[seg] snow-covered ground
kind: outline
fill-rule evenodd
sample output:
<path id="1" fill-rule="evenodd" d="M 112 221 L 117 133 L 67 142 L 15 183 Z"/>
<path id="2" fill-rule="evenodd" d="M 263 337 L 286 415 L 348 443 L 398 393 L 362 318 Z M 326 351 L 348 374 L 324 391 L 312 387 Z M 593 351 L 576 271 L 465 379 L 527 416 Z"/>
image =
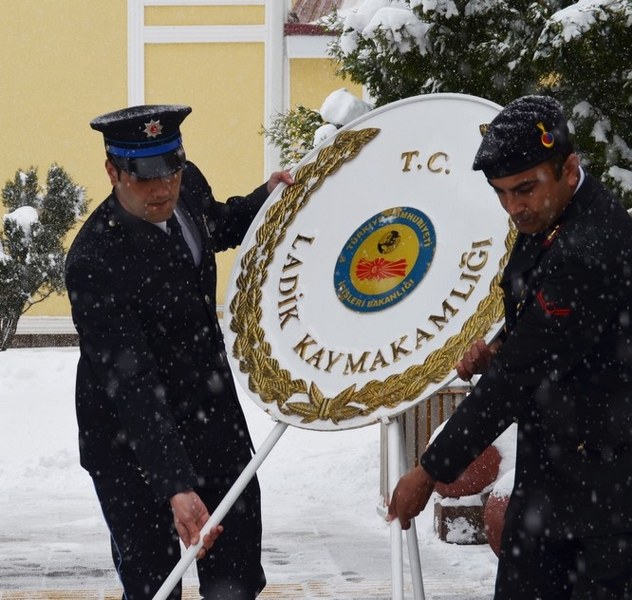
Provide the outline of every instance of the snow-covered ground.
<path id="1" fill-rule="evenodd" d="M 79 350 L 75 348 L 11 349 L 0 354 L 0 590 L 92 589 L 118 586 L 109 555 L 108 537 L 88 474 L 79 467 L 73 399 L 75 368 Z M 270 584 L 326 582 L 328 590 L 357 588 L 356 598 L 363 599 L 362 591 L 370 588 L 390 590 L 391 574 L 390 528 L 379 515 L 380 437 L 379 425 L 359 429 L 331 432 L 318 432 L 289 427 L 258 471 L 263 494 L 264 542 L 264 563 Z M 417 518 L 417 524 L 426 600 L 491 600 L 497 559 L 488 546 L 461 546 L 441 542 L 433 532 L 431 505 Z M 274 426 L 272 419 L 244 395 L 243 404 L 256 447 L 260 445 Z M 185 584 L 194 585 L 191 570 L 185 576 Z M 404 567 L 406 585 L 410 590 L 409 569 Z M 341 598 L 350 596 L 330 594 L 316 597 Z"/>

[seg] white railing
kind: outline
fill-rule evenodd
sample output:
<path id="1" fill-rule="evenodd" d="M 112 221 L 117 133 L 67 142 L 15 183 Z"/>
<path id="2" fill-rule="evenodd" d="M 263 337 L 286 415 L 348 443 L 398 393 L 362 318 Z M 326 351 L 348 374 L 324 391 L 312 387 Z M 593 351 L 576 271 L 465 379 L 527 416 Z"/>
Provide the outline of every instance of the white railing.
<path id="1" fill-rule="evenodd" d="M 16 335 L 48 335 L 71 334 L 75 334 L 76 331 L 73 323 L 71 317 L 58 317 L 44 316 L 40 317 L 34 316 L 22 316 L 18 322 L 17 326 Z"/>

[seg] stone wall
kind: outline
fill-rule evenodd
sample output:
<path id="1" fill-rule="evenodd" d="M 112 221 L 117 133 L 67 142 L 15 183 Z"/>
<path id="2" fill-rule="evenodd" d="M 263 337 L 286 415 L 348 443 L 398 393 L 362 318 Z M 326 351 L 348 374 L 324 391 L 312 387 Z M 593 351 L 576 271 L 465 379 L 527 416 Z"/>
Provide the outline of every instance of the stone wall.
<path id="1" fill-rule="evenodd" d="M 16 333 L 8 348 L 27 348 L 50 347 L 78 346 L 78 336 L 70 317 L 33 317 L 23 316 L 18 323 Z"/>
<path id="2" fill-rule="evenodd" d="M 21 334 L 14 336 L 8 348 L 28 348 L 51 347 L 59 347 L 78 346 L 78 338 L 77 334 L 70 334 L 66 333 L 60 334 Z"/>

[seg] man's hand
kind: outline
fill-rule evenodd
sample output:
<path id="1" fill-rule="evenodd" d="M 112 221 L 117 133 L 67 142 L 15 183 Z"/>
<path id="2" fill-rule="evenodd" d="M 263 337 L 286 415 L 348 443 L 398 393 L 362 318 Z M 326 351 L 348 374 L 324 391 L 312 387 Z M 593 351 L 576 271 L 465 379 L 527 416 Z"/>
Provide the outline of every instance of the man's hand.
<path id="1" fill-rule="evenodd" d="M 267 189 L 268 193 L 272 193 L 279 183 L 284 183 L 287 185 L 293 185 L 294 180 L 289 171 L 280 171 L 272 173 L 267 183 Z"/>
<path id="2" fill-rule="evenodd" d="M 489 366 L 493 357 L 498 351 L 503 342 L 496 340 L 489 345 L 482 339 L 477 339 L 465 353 L 462 359 L 456 365 L 456 370 L 459 377 L 465 381 L 469 381 L 473 375 L 483 373 Z"/>
<path id="3" fill-rule="evenodd" d="M 399 519 L 402 529 L 406 530 L 410 528 L 411 523 L 411 519 L 418 515 L 426 505 L 434 489 L 434 481 L 421 465 L 419 465 L 400 478 L 394 490 L 390 501 L 387 518 L 385 519 L 389 522 Z"/>
<path id="4" fill-rule="evenodd" d="M 192 490 L 176 494 L 169 499 L 174 517 L 175 526 L 179 536 L 187 548 L 191 545 L 196 545 L 199 541 L 199 533 L 210 517 L 206 507 L 196 492 Z M 210 533 L 204 537 L 204 542 L 196 557 L 199 561 L 213 545 L 216 540 L 223 530 L 223 526 L 219 525 L 211 529 Z"/>

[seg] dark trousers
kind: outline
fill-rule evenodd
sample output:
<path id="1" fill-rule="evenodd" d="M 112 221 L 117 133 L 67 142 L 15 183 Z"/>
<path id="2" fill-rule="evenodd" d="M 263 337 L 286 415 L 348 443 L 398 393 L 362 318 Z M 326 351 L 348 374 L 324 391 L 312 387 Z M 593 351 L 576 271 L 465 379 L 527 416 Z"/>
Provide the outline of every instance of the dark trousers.
<path id="1" fill-rule="evenodd" d="M 156 499 L 150 487 L 138 473 L 129 473 L 116 478 L 93 477 L 97 494 L 110 532 L 113 561 L 124 589 L 123 600 L 146 600 L 152 598 L 180 559 L 181 547 L 173 522 L 172 512 L 168 502 Z M 253 600 L 265 585 L 265 578 L 261 562 L 261 535 L 260 494 L 258 482 L 254 477 L 222 522 L 224 531 L 210 551 L 197 565 L 200 595 L 206 600 Z M 226 494 L 228 486 L 224 489 L 195 488 L 211 513 Z M 181 587 L 179 583 L 168 600 L 181 600 Z"/>
<path id="2" fill-rule="evenodd" d="M 566 540 L 530 536 L 523 531 L 505 527 L 500 552 L 494 600 L 632 600 L 632 534 L 624 534 Z"/>

